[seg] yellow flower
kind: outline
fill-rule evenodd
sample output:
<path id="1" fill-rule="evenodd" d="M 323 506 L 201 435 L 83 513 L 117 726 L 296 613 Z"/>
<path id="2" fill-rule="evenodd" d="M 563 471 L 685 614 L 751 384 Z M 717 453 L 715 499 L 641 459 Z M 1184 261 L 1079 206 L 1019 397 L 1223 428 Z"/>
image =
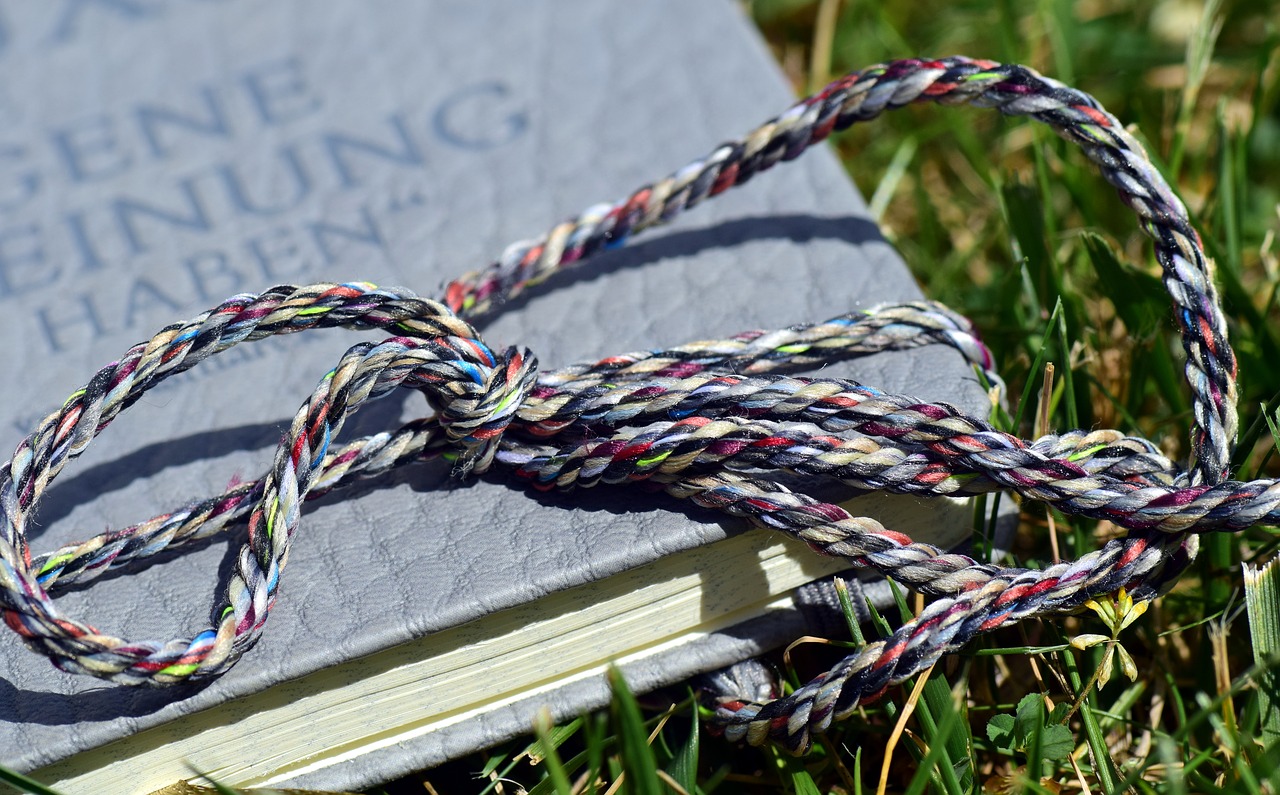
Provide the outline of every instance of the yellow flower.
<path id="1" fill-rule="evenodd" d="M 1114 598 L 1101 603 L 1091 599 L 1085 604 L 1096 613 L 1111 632 L 1110 636 L 1090 633 L 1081 634 L 1071 639 L 1070 644 L 1073 648 L 1083 650 L 1099 644 L 1108 644 L 1095 678 L 1100 688 L 1110 681 L 1114 660 L 1118 659 L 1122 673 L 1132 681 L 1136 681 L 1137 675 L 1136 665 L 1131 655 L 1118 641 L 1118 635 L 1146 612 L 1150 602 L 1135 602 L 1125 589 L 1121 588 Z"/>

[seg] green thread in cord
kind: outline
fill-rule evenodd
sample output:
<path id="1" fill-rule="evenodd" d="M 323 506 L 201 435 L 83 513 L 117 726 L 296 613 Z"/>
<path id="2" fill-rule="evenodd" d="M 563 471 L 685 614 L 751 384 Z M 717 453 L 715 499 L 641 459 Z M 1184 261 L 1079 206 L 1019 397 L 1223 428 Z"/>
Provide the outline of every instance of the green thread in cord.
<path id="1" fill-rule="evenodd" d="M 54 556 L 44 561 L 44 562 L 38 570 L 38 574 L 43 574 L 65 563 L 74 557 L 74 553 L 66 553 L 66 554 Z"/>
<path id="2" fill-rule="evenodd" d="M 1067 456 L 1067 460 L 1074 462 L 1087 459 L 1104 449 L 1107 446 L 1099 444 L 1089 448 L 1080 450 Z"/>
<path id="3" fill-rule="evenodd" d="M 70 395 L 63 404 L 64 409 L 79 398 L 83 397 L 86 394 L 87 388 L 81 388 Z"/>
<path id="4" fill-rule="evenodd" d="M 637 459 L 637 464 L 641 467 L 648 468 L 656 465 L 666 460 L 674 450 L 664 450 L 656 455 Z"/>
<path id="5" fill-rule="evenodd" d="M 194 672 L 199 664 L 193 662 L 191 663 L 175 664 L 167 666 L 159 671 L 161 675 L 176 677 L 188 676 Z"/>
<path id="6" fill-rule="evenodd" d="M 845 75 L 745 136 L 610 205 L 596 206 L 539 237 L 510 246 L 490 265 L 447 284 L 440 302 L 364 283 L 288 285 L 236 296 L 137 345 L 99 372 L 21 443 L 0 476 L 0 604 L 6 623 L 62 669 L 126 684 L 164 685 L 213 678 L 228 670 L 262 633 L 295 533 L 300 501 L 423 458 L 442 457 L 462 476 L 500 467 L 537 490 L 648 480 L 669 494 L 796 537 L 824 554 L 841 556 L 934 598 L 922 614 L 783 698 L 759 704 L 746 693 L 706 692 L 714 729 L 731 738 L 803 751 L 830 725 L 984 632 L 1025 619 L 1067 613 L 1122 587 L 1139 599 L 1152 599 L 1170 587 L 1196 556 L 1199 534 L 1280 523 L 1280 492 L 1275 481 L 1230 482 L 1226 474 L 1237 431 L 1235 364 L 1208 259 L 1181 203 L 1133 137 L 1090 96 L 1016 65 L 954 57 L 895 61 Z M 932 404 L 842 379 L 794 376 L 788 373 L 878 351 L 942 344 L 953 347 L 995 384 L 994 363 L 966 320 L 933 302 L 906 303 L 790 327 L 540 371 L 530 351 L 490 351 L 466 319 L 500 308 L 527 287 L 803 153 L 832 133 L 907 104 L 972 104 L 1038 120 L 1083 148 L 1150 236 L 1181 335 L 1195 419 L 1191 463 L 1184 470 L 1147 441 L 1110 430 L 1074 431 L 1023 441 L 942 403 Z M 31 556 L 24 528 L 46 487 L 95 435 L 150 388 L 241 342 L 323 327 L 395 330 L 397 337 L 353 345 L 299 409 L 272 468 L 262 478 L 136 525 L 40 556 Z M 1129 532 L 1097 550 L 1041 570 L 993 566 L 922 543 L 768 478 L 780 472 L 923 497 L 1012 491 L 1071 515 L 1106 519 Z M 217 622 L 188 639 L 137 642 L 106 636 L 59 609 L 50 593 L 245 523 L 248 537 L 213 611 Z M 327 446 L 365 399 L 402 385 L 427 392 L 438 414 L 332 449 Z"/>
<path id="7" fill-rule="evenodd" d="M 494 414 L 499 414 L 507 410 L 512 405 L 520 400 L 521 396 L 513 392 L 503 397 L 493 410 Z"/>

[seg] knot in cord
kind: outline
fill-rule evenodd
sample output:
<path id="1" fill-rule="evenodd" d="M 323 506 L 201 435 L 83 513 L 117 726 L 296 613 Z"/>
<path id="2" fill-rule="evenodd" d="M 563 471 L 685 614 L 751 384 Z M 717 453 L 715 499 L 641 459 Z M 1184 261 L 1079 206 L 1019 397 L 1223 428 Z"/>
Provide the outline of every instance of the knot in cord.
<path id="1" fill-rule="evenodd" d="M 502 354 L 496 354 L 481 339 L 449 337 L 429 342 L 426 347 L 447 352 L 455 356 L 425 363 L 414 371 L 414 377 L 437 412 L 438 421 L 448 440 L 460 448 L 455 465 L 455 475 L 483 474 L 491 466 L 503 433 L 515 417 L 517 410 L 529 395 L 536 381 L 537 360 L 527 348 L 508 347 Z"/>

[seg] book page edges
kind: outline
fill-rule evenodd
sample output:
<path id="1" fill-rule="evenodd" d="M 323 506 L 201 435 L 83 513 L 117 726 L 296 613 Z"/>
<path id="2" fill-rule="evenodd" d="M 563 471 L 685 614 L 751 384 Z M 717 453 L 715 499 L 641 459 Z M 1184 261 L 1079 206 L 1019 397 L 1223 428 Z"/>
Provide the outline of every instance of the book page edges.
<path id="1" fill-rule="evenodd" d="M 249 697 L 229 702 L 80 754 L 35 772 L 34 777 L 69 795 L 92 792 L 150 793 L 201 772 L 234 787 L 272 786 L 524 701 L 578 680 L 602 675 L 610 663 L 619 665 L 656 655 L 766 614 L 792 608 L 790 593 L 801 585 L 848 568 L 848 561 L 817 555 L 800 542 L 763 530 L 753 530 L 517 607 L 283 683 Z M 963 527 L 968 501 L 930 503 L 931 514 L 916 521 Z"/>

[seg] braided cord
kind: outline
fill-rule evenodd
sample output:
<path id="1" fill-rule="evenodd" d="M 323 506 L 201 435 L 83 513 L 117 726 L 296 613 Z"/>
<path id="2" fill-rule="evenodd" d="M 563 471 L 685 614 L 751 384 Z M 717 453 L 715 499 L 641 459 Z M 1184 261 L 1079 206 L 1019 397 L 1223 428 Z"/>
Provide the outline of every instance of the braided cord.
<path id="1" fill-rule="evenodd" d="M 510 245 L 496 262 L 447 284 L 444 301 L 465 316 L 483 313 L 556 272 L 605 248 L 621 245 L 629 235 L 669 219 L 783 161 L 792 160 L 833 133 L 879 116 L 883 111 L 925 101 L 995 108 L 1009 116 L 1028 116 L 1048 125 L 1063 138 L 1077 144 L 1138 216 L 1141 228 L 1153 241 L 1187 355 L 1186 376 L 1193 393 L 1194 416 L 1192 481 L 1215 483 L 1228 476 L 1231 447 L 1237 434 L 1235 356 L 1227 341 L 1227 328 L 1203 246 L 1182 204 L 1137 141 L 1092 97 L 1024 67 L 959 57 L 934 60 L 907 59 L 874 66 L 843 76 L 746 135 L 742 140 L 724 144 L 706 156 L 612 205 L 596 205 L 538 238 Z"/>
<path id="2" fill-rule="evenodd" d="M 715 722 L 728 736 L 804 750 L 818 731 L 982 633 L 1024 618 L 1076 610 L 1088 599 L 1126 587 L 1143 599 L 1162 593 L 1195 556 L 1198 533 L 1280 522 L 1280 483 L 1225 480 L 1236 431 L 1236 367 L 1207 259 L 1183 207 L 1135 140 L 1089 96 L 1019 66 L 957 58 L 892 62 L 849 74 L 748 134 L 612 205 L 598 205 L 534 240 L 513 244 L 494 264 L 447 284 L 442 303 L 362 283 L 285 286 L 237 296 L 188 321 L 171 325 L 103 369 L 22 442 L 0 477 L 0 603 L 6 624 L 62 669 L 130 684 L 163 684 L 216 677 L 258 639 L 276 594 L 303 500 L 415 460 L 444 455 L 459 474 L 481 473 L 497 462 L 539 490 L 650 480 L 669 494 L 794 536 L 824 554 L 842 556 L 937 598 L 922 614 L 884 641 L 868 645 L 788 697 L 764 704 L 732 696 L 717 701 Z M 524 289 L 754 176 L 843 128 L 922 100 L 990 107 L 1040 120 L 1083 149 L 1151 236 L 1181 331 L 1195 410 L 1192 464 L 1184 472 L 1147 441 L 1111 431 L 1076 431 L 1024 442 L 948 405 L 890 394 L 849 380 L 790 376 L 784 372 L 878 351 L 936 344 L 952 346 L 995 382 L 992 359 L 966 320 L 932 302 L 891 305 L 811 324 L 617 356 L 540 373 L 528 350 L 493 351 L 463 318 L 487 314 Z M 111 420 L 159 382 L 239 343 L 319 327 L 388 330 L 391 339 L 352 346 L 295 415 L 266 476 L 168 514 L 33 558 L 26 539 L 25 522 L 48 484 Z M 863 488 L 923 495 L 975 494 L 1005 488 L 1075 515 L 1109 519 L 1131 533 L 1078 560 L 1036 570 L 990 565 L 928 545 L 767 479 L 770 471 L 826 476 Z M 49 593 L 227 529 L 245 520 L 249 533 L 209 627 L 188 640 L 133 642 L 103 634 L 58 610 Z M 351 412 L 403 385 L 425 392 L 435 413 L 392 431 L 339 445 L 333 441 Z"/>

